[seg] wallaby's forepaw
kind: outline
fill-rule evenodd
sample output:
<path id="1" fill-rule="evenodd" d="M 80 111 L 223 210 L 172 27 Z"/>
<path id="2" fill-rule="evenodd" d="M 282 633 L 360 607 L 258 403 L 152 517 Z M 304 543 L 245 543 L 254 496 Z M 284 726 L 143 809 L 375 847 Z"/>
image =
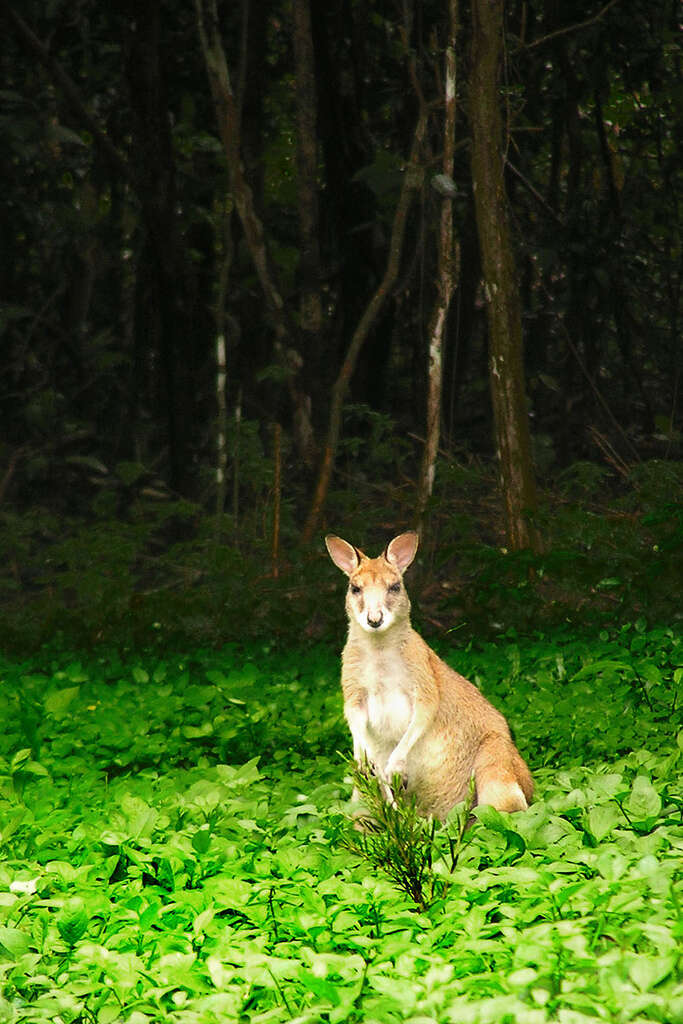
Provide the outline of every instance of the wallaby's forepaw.
<path id="1" fill-rule="evenodd" d="M 378 776 L 380 780 L 380 784 L 382 795 L 386 803 L 395 808 L 396 805 L 392 788 L 385 780 Z"/>
<path id="2" fill-rule="evenodd" d="M 397 809 L 396 795 L 405 792 L 407 788 L 407 775 L 405 767 L 405 762 L 401 761 L 392 762 L 391 757 L 384 771 L 380 773 L 377 773 L 380 780 L 382 791 L 385 800 L 392 808 Z"/>
<path id="3" fill-rule="evenodd" d="M 405 760 L 389 758 L 386 767 L 384 775 L 385 779 L 390 786 L 394 786 L 397 775 L 400 780 L 400 789 L 405 790 L 407 786 L 407 766 Z"/>

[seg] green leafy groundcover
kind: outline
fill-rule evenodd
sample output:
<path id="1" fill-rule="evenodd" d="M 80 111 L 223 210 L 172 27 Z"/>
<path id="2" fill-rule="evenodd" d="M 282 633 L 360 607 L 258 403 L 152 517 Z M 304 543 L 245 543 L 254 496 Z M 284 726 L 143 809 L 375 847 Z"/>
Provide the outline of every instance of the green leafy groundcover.
<path id="1" fill-rule="evenodd" d="M 386 877 L 345 848 L 349 786 L 342 754 L 350 747 L 341 712 L 336 654 L 326 648 L 289 652 L 232 646 L 182 657 L 137 654 L 72 656 L 42 653 L 29 661 L 0 661 L 0 1021 L 107 1024 L 320 1021 L 572 1024 L 596 1021 L 683 1022 L 681 986 L 683 791 L 681 782 L 683 642 L 668 629 L 647 630 L 641 622 L 610 636 L 555 635 L 442 652 L 506 712 L 537 779 L 537 800 L 527 812 L 511 817 L 480 808 L 443 897 L 421 912 Z"/>

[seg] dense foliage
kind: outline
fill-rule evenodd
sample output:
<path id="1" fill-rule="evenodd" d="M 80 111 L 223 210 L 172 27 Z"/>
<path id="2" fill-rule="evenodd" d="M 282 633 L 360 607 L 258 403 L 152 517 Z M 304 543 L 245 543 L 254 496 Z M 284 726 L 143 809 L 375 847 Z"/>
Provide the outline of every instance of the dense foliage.
<path id="1" fill-rule="evenodd" d="M 300 522 L 310 496 L 310 471 L 326 425 L 330 389 L 354 329 L 384 273 L 390 227 L 420 97 L 429 110 L 429 127 L 420 153 L 425 180 L 408 222 L 399 280 L 359 356 L 344 433 L 366 450 L 373 445 L 373 415 L 390 416 L 407 447 L 412 480 L 424 432 L 427 325 L 435 284 L 435 233 L 442 193 L 437 190 L 445 4 L 376 2 L 311 4 L 318 258 L 314 267 L 302 245 L 295 62 L 290 2 L 219 4 L 220 28 L 241 116 L 238 148 L 286 315 L 287 342 L 281 346 L 227 184 L 226 162 L 206 75 L 193 4 L 36 3 L 4 4 L 2 216 L 6 255 L 0 273 L 2 350 L 0 416 L 2 493 L 22 507 L 37 500 L 53 511 L 86 512 L 95 490 L 112 512 L 125 508 L 131 479 L 169 485 L 184 496 L 215 503 L 216 333 L 222 328 L 227 340 L 227 401 L 230 421 L 239 410 L 244 447 L 255 434 L 270 453 L 274 420 L 283 423 L 285 479 Z M 668 459 L 680 455 L 680 254 L 679 221 L 681 112 L 675 5 L 623 0 L 618 5 L 586 0 L 570 6 L 537 0 L 507 5 L 503 91 L 509 196 L 524 314 L 527 374 L 539 473 L 554 475 L 579 457 L 627 468 L 644 455 Z M 491 452 L 484 312 L 470 182 L 468 88 L 471 11 L 463 2 L 459 10 L 457 143 L 453 207 L 461 270 L 446 337 L 443 415 L 444 448 L 462 455 Z M 228 428 L 227 463 L 231 513 L 238 516 L 249 489 L 233 424 Z M 300 299 L 313 289 L 321 306 L 320 323 L 310 331 Z M 296 424 L 304 414 L 312 419 L 312 450 L 303 451 Z"/>
<path id="2" fill-rule="evenodd" d="M 386 269 L 399 193 L 419 110 L 426 120 L 394 283 L 360 350 L 346 397 L 327 507 L 328 527 L 371 547 L 416 521 L 416 487 L 425 431 L 428 329 L 438 283 L 438 221 L 448 195 L 460 268 L 444 336 L 440 450 L 433 498 L 423 522 L 423 573 L 414 585 L 427 623 L 498 631 L 581 616 L 673 622 L 681 572 L 680 368 L 680 105 L 675 6 L 635 1 L 507 4 L 500 100 L 504 124 L 507 192 L 523 315 L 526 373 L 540 509 L 533 524 L 543 550 L 534 556 L 507 556 L 493 455 L 485 309 L 470 173 L 471 4 L 459 3 L 455 53 L 457 106 L 453 179 L 440 180 L 447 4 L 366 2 L 312 4 L 302 0 L 218 4 L 218 33 L 233 85 L 236 113 L 232 137 L 217 117 L 197 23 L 198 6 L 149 0 L 119 6 L 7 1 L 0 6 L 4 26 L 0 214 L 7 253 L 0 276 L 0 640 L 24 648 L 49 639 L 56 630 L 80 645 L 100 639 L 180 644 L 289 634 L 324 636 L 330 628 L 318 528 L 301 544 L 326 430 L 333 383 Z M 243 171 L 265 257 L 260 273 L 238 204 L 231 158 Z M 264 274 L 283 301 L 279 314 L 264 295 Z M 307 49 L 301 45 L 299 15 L 311 14 Z M 225 377 L 217 337 L 226 340 Z"/>
<path id="3" fill-rule="evenodd" d="M 312 548 L 298 543 L 295 510 L 282 502 L 280 552 L 273 558 L 272 476 L 256 445 L 250 454 L 252 506 L 263 501 L 263 517 L 246 516 L 239 530 L 226 529 L 225 520 L 206 515 L 199 504 L 149 497 L 134 481 L 125 514 L 113 519 L 109 508 L 117 487 L 102 489 L 103 509 L 84 524 L 79 516 L 59 517 L 40 509 L 5 512 L 0 533 L 0 644 L 23 652 L 61 636 L 66 643 L 87 647 L 100 643 L 183 648 L 252 638 L 266 642 L 338 641 L 344 628 L 342 582 L 327 557 L 321 537 Z M 494 477 L 488 467 L 443 461 L 416 563 L 407 580 L 416 619 L 428 633 L 440 635 L 451 629 L 466 637 L 499 635 L 511 627 L 521 631 L 570 623 L 608 626 L 642 617 L 648 624 L 681 623 L 680 581 L 683 576 L 683 472 L 680 462 L 653 461 L 633 468 L 626 483 L 616 482 L 608 472 L 592 464 L 577 464 L 564 473 L 555 490 L 544 492 L 538 521 L 548 546 L 543 554 L 512 553 L 505 549 Z M 376 423 L 373 463 L 379 473 L 396 473 L 397 484 L 371 488 L 351 445 L 345 457 L 345 477 L 330 495 L 335 516 L 329 525 L 371 554 L 379 553 L 395 531 L 411 522 L 414 490 L 405 481 L 402 448 L 392 435 L 390 423 Z"/>
<path id="4" fill-rule="evenodd" d="M 683 700 L 683 644 L 669 629 L 647 631 L 641 622 L 612 634 L 540 636 L 442 652 L 505 710 L 537 779 L 537 800 L 526 813 L 508 816 L 480 809 L 451 871 L 433 860 L 444 884 L 439 898 L 421 910 L 382 871 L 347 850 L 345 806 L 350 790 L 341 754 L 349 745 L 341 713 L 336 660 L 327 647 L 287 653 L 265 647 L 226 646 L 220 653 L 197 649 L 191 656 L 110 654 L 75 659 L 65 651 L 2 662 L 0 761 L 0 1019 L 6 1022 L 123 1024 L 309 1021 L 437 1022 L 587 1024 L 600 1021 L 673 1024 L 683 1019 L 680 982 Z M 447 833 L 439 829 L 435 838 L 448 850 Z"/>

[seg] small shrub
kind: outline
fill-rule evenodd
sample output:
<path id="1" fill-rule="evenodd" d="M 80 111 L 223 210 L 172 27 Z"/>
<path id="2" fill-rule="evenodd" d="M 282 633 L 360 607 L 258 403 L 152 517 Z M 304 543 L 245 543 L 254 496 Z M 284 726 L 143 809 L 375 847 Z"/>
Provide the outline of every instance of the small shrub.
<path id="1" fill-rule="evenodd" d="M 386 800 L 383 785 L 367 763 L 361 766 L 351 763 L 355 787 L 362 796 L 367 813 L 355 819 L 355 828 L 349 831 L 345 844 L 348 849 L 360 855 L 374 867 L 383 869 L 397 888 L 411 898 L 418 908 L 424 909 L 436 900 L 444 897 L 448 889 L 448 876 L 456 867 L 468 825 L 474 798 L 474 784 L 472 780 L 468 799 L 450 814 L 448 825 L 439 825 L 435 819 L 425 818 L 418 813 L 414 797 L 405 793 L 400 776 L 395 776 L 392 782 L 393 802 Z M 441 862 L 442 869 L 439 874 L 434 869 L 436 862 Z"/>

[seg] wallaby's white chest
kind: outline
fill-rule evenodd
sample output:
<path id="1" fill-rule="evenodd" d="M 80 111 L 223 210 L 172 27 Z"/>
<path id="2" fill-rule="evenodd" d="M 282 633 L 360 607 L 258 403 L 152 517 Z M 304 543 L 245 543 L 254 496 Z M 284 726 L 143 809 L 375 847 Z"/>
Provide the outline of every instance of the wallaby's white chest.
<path id="1" fill-rule="evenodd" d="M 368 728 L 372 733 L 385 739 L 394 738 L 398 741 L 408 728 L 413 712 L 414 697 L 413 693 L 414 683 L 399 649 L 371 644 L 359 664 L 361 677 L 357 680 L 365 690 Z"/>
<path id="2" fill-rule="evenodd" d="M 396 743 L 406 731 L 412 716 L 412 702 L 406 694 L 397 690 L 387 689 L 368 694 L 368 726 L 370 733 L 385 740 L 391 740 Z"/>

